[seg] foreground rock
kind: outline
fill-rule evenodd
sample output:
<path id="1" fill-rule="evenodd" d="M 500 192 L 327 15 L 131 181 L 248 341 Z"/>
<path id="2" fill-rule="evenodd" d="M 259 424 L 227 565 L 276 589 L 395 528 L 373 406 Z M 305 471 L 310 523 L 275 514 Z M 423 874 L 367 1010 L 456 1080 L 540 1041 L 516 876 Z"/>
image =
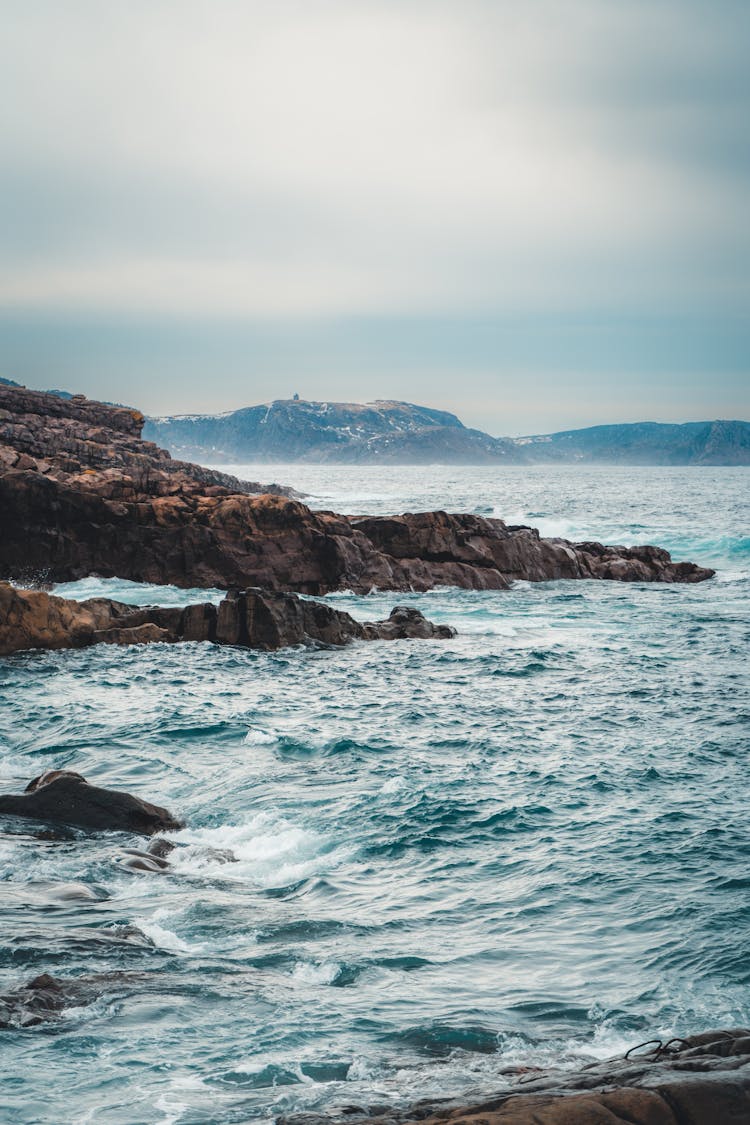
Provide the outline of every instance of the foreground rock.
<path id="1" fill-rule="evenodd" d="M 441 584 L 473 589 L 503 589 L 516 579 L 594 578 L 654 582 L 696 582 L 711 577 L 713 571 L 687 563 L 673 563 L 668 553 L 655 547 L 624 548 L 541 538 L 536 530 L 476 516 L 429 512 L 389 518 L 347 518 L 328 512 L 315 512 L 286 495 L 248 495 L 259 488 L 197 466 L 172 461 L 166 452 L 139 438 L 144 418 L 136 411 L 0 385 L 0 577 L 38 582 L 75 580 L 92 574 L 187 587 L 260 588 L 320 595 L 341 588 L 364 594 L 372 589 L 425 590 Z"/>
<path id="2" fill-rule="evenodd" d="M 521 1088 L 508 1086 L 471 1104 L 451 1102 L 419 1102 L 403 1112 L 380 1106 L 376 1113 L 348 1105 L 339 1117 L 301 1114 L 278 1119 L 278 1125 L 331 1125 L 332 1121 L 344 1121 L 359 1125 L 411 1125 L 418 1120 L 423 1125 L 547 1125 L 746 1125 L 750 1122 L 750 1029 L 712 1031 L 651 1049 L 651 1053 L 593 1064 L 579 1071 L 523 1076 Z"/>
<path id="3" fill-rule="evenodd" d="M 184 608 L 137 607 L 102 598 L 78 602 L 38 591 L 22 590 L 0 581 L 0 655 L 31 649 L 79 648 L 100 643 L 119 644 L 139 644 L 155 642 L 205 641 L 268 650 L 301 644 L 343 645 L 353 640 L 428 638 L 446 639 L 455 635 L 455 630 L 445 625 L 433 625 L 415 608 L 396 606 L 387 620 L 362 624 L 343 611 L 290 594 L 270 593 L 255 589 L 231 592 L 218 606 L 208 603 L 191 605 Z"/>
<path id="4" fill-rule="evenodd" d="M 63 770 L 51 770 L 30 781 L 23 794 L 0 794 L 0 815 L 8 815 L 97 831 L 125 831 L 147 836 L 184 827 L 168 810 L 125 792 L 106 789 L 91 785 L 79 773 Z"/>

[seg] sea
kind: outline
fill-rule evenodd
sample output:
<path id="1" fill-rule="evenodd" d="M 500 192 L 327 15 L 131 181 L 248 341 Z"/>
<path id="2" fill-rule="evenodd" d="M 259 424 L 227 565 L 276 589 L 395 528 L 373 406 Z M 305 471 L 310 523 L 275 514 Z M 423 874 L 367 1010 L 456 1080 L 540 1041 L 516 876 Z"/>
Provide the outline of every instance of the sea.
<path id="1" fill-rule="evenodd" d="M 5 820 L 0 835 L 0 992 L 8 993 L 39 973 L 95 980 L 96 996 L 40 1026 L 0 1030 L 0 1121 L 19 1125 L 230 1125 L 355 1106 L 406 1106 L 418 1098 L 485 1096 L 508 1082 L 514 1067 L 571 1067 L 624 1052 L 643 1041 L 750 1023 L 750 691 L 750 471 L 742 468 L 516 467 L 344 467 L 226 466 L 240 476 L 292 484 L 315 509 L 374 514 L 435 509 L 470 512 L 536 526 L 543 534 L 624 544 L 650 543 L 717 570 L 715 579 L 691 586 L 588 581 L 520 582 L 507 592 L 335 593 L 326 600 L 364 620 L 406 603 L 459 630 L 454 640 L 355 643 L 343 649 L 295 648 L 268 654 L 206 643 L 25 653 L 0 660 L 0 789 L 16 792 L 42 770 L 65 767 L 168 807 L 186 820 L 168 871 L 133 872 L 123 859 L 134 838 L 116 834 L 40 839 L 27 824 Z M 65 597 L 110 596 L 127 602 L 179 605 L 223 596 L 219 590 L 181 590 L 92 577 L 55 588 Z"/>

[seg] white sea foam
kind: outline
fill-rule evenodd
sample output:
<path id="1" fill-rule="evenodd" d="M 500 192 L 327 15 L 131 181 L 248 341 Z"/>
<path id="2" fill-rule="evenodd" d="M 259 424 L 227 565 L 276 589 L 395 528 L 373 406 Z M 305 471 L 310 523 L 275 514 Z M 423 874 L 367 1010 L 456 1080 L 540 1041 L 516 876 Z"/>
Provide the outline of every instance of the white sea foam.
<path id="1" fill-rule="evenodd" d="M 171 914 L 169 910 L 163 909 L 155 912 L 151 918 L 137 917 L 133 919 L 133 924 L 158 947 L 172 953 L 195 955 L 203 953 L 205 949 L 205 943 L 190 943 L 185 941 L 174 931 L 160 924 Z"/>
<path id="2" fill-rule="evenodd" d="M 276 731 L 259 728 L 251 727 L 244 738 L 244 742 L 249 745 L 261 746 L 264 745 L 272 745 L 278 741 L 279 735 Z"/>
<path id="3" fill-rule="evenodd" d="M 523 509 L 509 510 L 501 506 L 495 506 L 493 513 L 493 518 L 501 519 L 508 524 L 529 526 L 537 529 L 543 538 L 561 538 L 570 539 L 574 541 L 589 538 L 597 538 L 596 534 L 592 530 L 582 523 L 556 517 L 550 517 L 538 515 Z"/>
<path id="4" fill-rule="evenodd" d="M 306 962 L 297 962 L 293 968 L 291 975 L 294 980 L 307 985 L 330 985 L 336 978 L 341 970 L 341 965 L 336 962 L 323 962 L 318 964 Z"/>
<path id="5" fill-rule="evenodd" d="M 154 1104 L 154 1108 L 165 1115 L 158 1120 L 157 1125 L 176 1125 L 179 1120 L 190 1107 L 188 1102 L 170 1101 L 170 1095 L 164 1094 L 159 1097 Z"/>
<path id="6" fill-rule="evenodd" d="M 77 581 L 56 584 L 51 591 L 57 596 L 78 601 L 93 598 L 108 598 L 128 604 L 139 605 L 181 606 L 196 603 L 210 602 L 217 603 L 225 596 L 225 592 L 217 589 L 183 589 L 170 585 L 161 585 L 142 583 L 116 578 L 89 577 Z"/>
<path id="7" fill-rule="evenodd" d="M 406 778 L 400 775 L 396 775 L 385 782 L 381 788 L 380 792 L 383 794 L 389 794 L 397 792 L 407 788 L 409 784 Z"/>
<path id="8" fill-rule="evenodd" d="M 267 813 L 259 813 L 242 824 L 200 829 L 186 829 L 179 834 L 180 846 L 169 856 L 174 868 L 187 874 L 218 877 L 230 880 L 247 880 L 263 887 L 277 887 L 290 885 L 338 863 L 346 852 L 340 848 L 332 850 L 328 840 L 323 835 Z"/>

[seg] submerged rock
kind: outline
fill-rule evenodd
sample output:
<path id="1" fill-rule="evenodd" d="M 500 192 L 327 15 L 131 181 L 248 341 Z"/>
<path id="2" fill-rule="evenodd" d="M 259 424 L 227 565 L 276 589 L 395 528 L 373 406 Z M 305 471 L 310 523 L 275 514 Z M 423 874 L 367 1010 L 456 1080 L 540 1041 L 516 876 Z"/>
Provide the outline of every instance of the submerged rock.
<path id="1" fill-rule="evenodd" d="M 524 1074 L 520 1081 L 470 1103 L 453 1100 L 421 1101 L 404 1110 L 387 1107 L 344 1107 L 338 1115 L 296 1114 L 277 1119 L 277 1125 L 331 1125 L 332 1121 L 364 1125 L 412 1125 L 417 1120 L 424 1125 L 518 1125 L 746 1125 L 750 1120 L 750 1028 L 712 1031 L 654 1047 L 648 1052 L 591 1064 L 578 1071 Z"/>
<path id="2" fill-rule="evenodd" d="M 52 770 L 32 780 L 22 794 L 0 794 L 0 814 L 74 826 L 94 831 L 125 831 L 150 836 L 158 832 L 178 829 L 184 826 L 167 809 L 152 804 L 128 793 L 90 785 L 80 774 L 63 770 Z"/>
<path id="3" fill-rule="evenodd" d="M 141 644 L 154 642 L 205 641 L 268 650 L 294 645 L 314 643 L 340 646 L 352 640 L 427 638 L 446 639 L 456 634 L 449 626 L 431 624 L 416 608 L 396 607 L 386 621 L 360 623 L 341 610 L 291 594 L 266 592 L 256 589 L 232 592 L 217 606 L 210 603 L 191 605 L 184 608 L 137 607 L 101 598 L 80 602 L 60 598 L 41 591 L 22 590 L 0 581 L 0 655 L 28 649 L 78 648 L 100 643 Z"/>
<path id="4" fill-rule="evenodd" d="M 142 978 L 141 974 L 117 972 L 111 972 L 73 979 L 62 979 L 43 973 L 17 988 L 0 996 L 0 1029 L 23 1029 L 54 1022 L 60 1018 L 67 1009 L 88 1005 L 109 989 L 121 987 L 124 982 Z"/>
<path id="5" fill-rule="evenodd" d="M 75 982 L 63 982 L 45 973 L 34 978 L 15 990 L 0 996 L 0 1029 L 32 1027 L 55 1019 L 66 1007 L 83 1005 L 91 1000 L 94 994 L 88 989 L 75 986 Z"/>
<path id="6" fill-rule="evenodd" d="M 438 511 L 390 517 L 347 518 L 331 512 L 316 512 L 288 495 L 254 495 L 264 486 L 247 484 L 196 465 L 172 461 L 167 452 L 140 438 L 144 418 L 137 412 L 76 398 L 65 402 L 53 395 L 0 385 L 0 577 L 55 581 L 75 580 L 92 574 L 187 587 L 260 588 L 318 594 L 344 588 L 363 594 L 373 589 L 426 590 L 442 584 L 472 589 L 506 589 L 514 579 L 598 578 L 627 581 L 692 582 L 708 579 L 714 572 L 690 563 L 673 563 L 667 552 L 655 547 L 625 548 L 541 538 L 533 528 L 508 526 L 501 520 Z"/>

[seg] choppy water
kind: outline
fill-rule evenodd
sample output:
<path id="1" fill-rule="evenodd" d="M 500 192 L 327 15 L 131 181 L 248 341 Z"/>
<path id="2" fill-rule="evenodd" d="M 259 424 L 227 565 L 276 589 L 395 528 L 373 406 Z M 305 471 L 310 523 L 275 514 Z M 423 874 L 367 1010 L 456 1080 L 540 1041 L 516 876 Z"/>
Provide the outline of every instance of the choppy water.
<path id="1" fill-rule="evenodd" d="M 270 655 L 200 644 L 22 655 L 0 661 L 0 786 L 14 790 L 44 768 L 64 766 L 167 805 L 189 820 L 171 873 L 129 873 L 118 857 L 129 836 L 39 841 L 6 820 L 0 840 L 0 991 L 45 970 L 62 977 L 114 972 L 101 997 L 48 1027 L 0 1032 L 0 1120 L 11 1122 L 207 1125 L 266 1120 L 281 1112 L 490 1089 L 500 1068 L 513 1063 L 564 1063 L 611 1054 L 649 1037 L 750 1022 L 750 826 L 747 797 L 750 564 L 746 469 L 333 469 L 293 466 L 272 474 L 313 494 L 311 504 L 346 511 L 469 510 L 537 524 L 547 533 L 667 545 L 676 555 L 719 567 L 717 579 L 699 586 L 669 587 L 562 582 L 488 593 L 441 590 L 407 600 L 461 631 L 452 642 L 359 643 L 341 651 L 292 650 Z M 181 603 L 192 593 L 91 579 L 61 589 L 74 597 L 105 591 L 124 600 Z M 363 618 L 380 616 L 404 596 L 339 594 L 330 600 Z M 88 887 L 89 899 L 62 898 L 60 883 Z M 231 849 L 238 862 L 225 863 L 215 849 Z"/>

